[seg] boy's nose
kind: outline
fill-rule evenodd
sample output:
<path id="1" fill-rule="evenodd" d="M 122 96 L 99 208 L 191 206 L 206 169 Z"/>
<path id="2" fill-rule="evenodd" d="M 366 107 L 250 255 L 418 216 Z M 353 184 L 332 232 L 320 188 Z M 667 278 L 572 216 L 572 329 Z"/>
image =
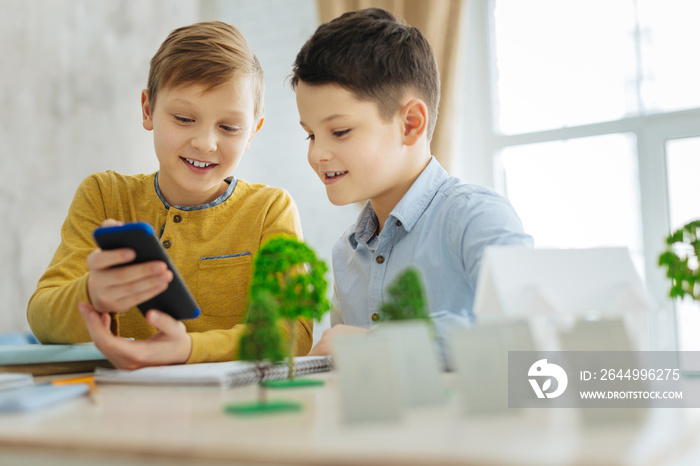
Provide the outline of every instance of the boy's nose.
<path id="1" fill-rule="evenodd" d="M 215 131 L 208 129 L 202 129 L 194 135 L 191 141 L 191 145 L 198 150 L 202 152 L 212 152 L 216 150 L 217 146 Z"/>
<path id="2" fill-rule="evenodd" d="M 329 160 L 331 157 L 329 151 L 325 150 L 323 146 L 316 141 L 309 146 L 308 155 L 308 162 L 312 165 L 318 164 L 318 163 Z"/>

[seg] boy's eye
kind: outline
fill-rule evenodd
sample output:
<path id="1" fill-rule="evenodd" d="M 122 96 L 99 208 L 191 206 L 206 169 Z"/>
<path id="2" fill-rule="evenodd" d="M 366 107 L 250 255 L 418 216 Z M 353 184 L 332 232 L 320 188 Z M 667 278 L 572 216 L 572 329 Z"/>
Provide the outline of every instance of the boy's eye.
<path id="1" fill-rule="evenodd" d="M 350 129 L 344 129 L 346 130 L 335 131 L 331 134 L 336 137 L 341 137 L 349 133 L 350 131 Z"/>
<path id="2" fill-rule="evenodd" d="M 220 128 L 225 131 L 231 133 L 236 133 L 240 131 L 240 128 L 234 126 L 224 125 L 220 125 Z"/>
<path id="3" fill-rule="evenodd" d="M 179 122 L 184 123 L 191 123 L 194 121 L 193 119 L 181 116 L 175 115 L 175 119 Z"/>

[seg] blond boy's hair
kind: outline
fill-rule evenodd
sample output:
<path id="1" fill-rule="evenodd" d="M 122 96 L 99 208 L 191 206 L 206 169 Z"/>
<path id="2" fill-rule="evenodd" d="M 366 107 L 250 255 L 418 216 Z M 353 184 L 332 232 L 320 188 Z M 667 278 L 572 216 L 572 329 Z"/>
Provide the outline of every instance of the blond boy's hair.
<path id="1" fill-rule="evenodd" d="M 215 21 L 198 23 L 176 29 L 170 33 L 151 60 L 147 86 L 148 97 L 151 106 L 155 107 L 159 90 L 190 84 L 203 84 L 209 91 L 227 83 L 232 79 L 241 79 L 250 76 L 254 98 L 254 113 L 256 121 L 263 117 L 264 111 L 263 97 L 264 93 L 264 79 L 262 67 L 244 37 L 236 27 L 223 22 Z"/>

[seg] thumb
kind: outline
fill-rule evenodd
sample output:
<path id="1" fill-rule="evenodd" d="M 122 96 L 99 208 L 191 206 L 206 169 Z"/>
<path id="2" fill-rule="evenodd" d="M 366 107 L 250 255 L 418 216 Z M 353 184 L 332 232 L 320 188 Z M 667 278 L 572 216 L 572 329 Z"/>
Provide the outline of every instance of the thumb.
<path id="1" fill-rule="evenodd" d="M 147 322 L 157 329 L 157 330 L 166 334 L 170 334 L 185 331 L 185 324 L 175 319 L 170 315 L 155 309 L 150 309 L 145 316 Z"/>

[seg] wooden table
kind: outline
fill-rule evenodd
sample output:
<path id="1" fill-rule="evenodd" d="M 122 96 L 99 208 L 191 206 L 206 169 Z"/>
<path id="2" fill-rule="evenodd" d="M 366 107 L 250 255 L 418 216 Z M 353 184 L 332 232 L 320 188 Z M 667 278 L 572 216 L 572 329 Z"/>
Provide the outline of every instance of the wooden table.
<path id="1" fill-rule="evenodd" d="M 319 465 L 331 464 L 424 465 L 479 464 L 518 465 L 609 464 L 652 465 L 695 464 L 692 459 L 700 457 L 700 409 L 663 409 L 650 412 L 645 421 L 638 425 L 623 423 L 595 427 L 583 426 L 575 409 L 526 410 L 499 416 L 466 416 L 462 414 L 458 395 L 452 395 L 446 404 L 436 407 L 410 409 L 399 424 L 344 424 L 340 418 L 336 373 L 314 375 L 326 381 L 325 387 L 269 391 L 270 397 L 301 401 L 305 408 L 300 412 L 252 417 L 233 416 L 222 411 L 228 402 L 252 400 L 256 395 L 256 386 L 238 388 L 99 385 L 101 403 L 94 405 L 85 396 L 38 412 L 0 415 L 0 464 L 106 465 L 279 464 Z M 450 375 L 445 375 L 447 386 L 455 382 Z"/>

